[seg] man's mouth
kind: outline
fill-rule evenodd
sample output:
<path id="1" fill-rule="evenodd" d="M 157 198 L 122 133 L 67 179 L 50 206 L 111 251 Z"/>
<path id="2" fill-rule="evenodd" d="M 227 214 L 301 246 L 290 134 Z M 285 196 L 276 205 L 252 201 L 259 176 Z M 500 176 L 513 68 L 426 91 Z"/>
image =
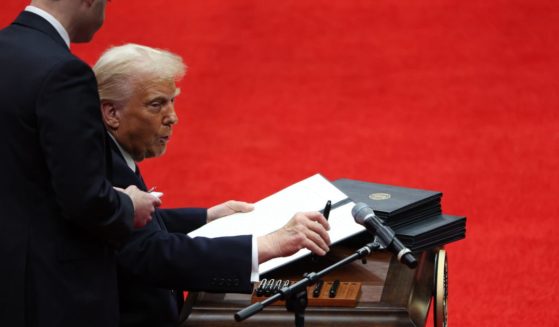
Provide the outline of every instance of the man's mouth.
<path id="1" fill-rule="evenodd" d="M 160 137 L 160 141 L 163 143 L 167 143 L 170 139 L 170 135 L 166 136 L 162 136 Z"/>

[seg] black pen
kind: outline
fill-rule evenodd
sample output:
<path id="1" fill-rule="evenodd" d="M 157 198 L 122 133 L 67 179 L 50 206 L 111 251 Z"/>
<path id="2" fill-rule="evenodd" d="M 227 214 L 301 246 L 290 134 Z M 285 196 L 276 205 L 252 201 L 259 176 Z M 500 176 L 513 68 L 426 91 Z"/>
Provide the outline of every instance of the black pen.
<path id="1" fill-rule="evenodd" d="M 331 208 L 331 200 L 328 200 L 322 212 L 323 212 L 323 216 L 328 220 Z M 311 260 L 315 262 L 319 259 L 318 258 L 316 255 L 312 254 L 311 256 Z"/>
<path id="2" fill-rule="evenodd" d="M 332 201 L 328 200 L 323 211 L 323 215 L 326 219 L 327 220 L 328 220 L 331 208 L 331 202 Z"/>

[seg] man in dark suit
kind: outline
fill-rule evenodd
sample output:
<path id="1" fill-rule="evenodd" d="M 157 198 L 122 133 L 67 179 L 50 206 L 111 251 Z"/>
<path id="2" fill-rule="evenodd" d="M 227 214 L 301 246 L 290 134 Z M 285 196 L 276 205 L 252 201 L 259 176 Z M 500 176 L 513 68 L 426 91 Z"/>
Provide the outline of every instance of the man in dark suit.
<path id="1" fill-rule="evenodd" d="M 0 326 L 117 326 L 119 320 L 114 251 L 110 245 L 120 242 L 131 232 L 133 226 L 141 227 L 151 218 L 151 214 L 161 201 L 134 186 L 120 185 L 127 190 L 116 191 L 106 178 L 105 141 L 106 134 L 99 112 L 100 105 L 95 78 L 90 68 L 69 52 L 69 42 L 88 42 L 103 23 L 106 0 L 34 0 L 10 26 L 0 31 L 0 136 L 3 152 L 0 162 L 1 199 L 0 228 Z"/>
<path id="2" fill-rule="evenodd" d="M 192 291 L 251 292 L 251 281 L 258 281 L 258 264 L 273 258 L 290 255 L 305 247 L 322 256 L 328 251 L 329 237 L 327 231 L 329 222 L 318 212 L 298 213 L 282 228 L 268 235 L 257 237 L 250 235 L 209 239 L 201 237 L 191 238 L 185 234 L 210 221 L 240 211 L 252 210 L 248 204 L 235 201 L 230 201 L 208 209 L 156 209 L 153 220 L 144 227 L 134 232 L 118 253 L 121 326 L 177 326 L 180 303 L 173 289 L 183 289 Z M 94 67 L 99 86 L 103 119 L 112 140 L 111 180 L 116 185 L 134 184 L 145 191 L 146 186 L 138 171 L 136 163 L 148 158 L 161 156 L 164 152 L 178 118 L 174 110 L 174 100 L 178 92 L 174 82 L 183 76 L 185 68 L 181 58 L 169 52 L 132 44 L 112 48 L 105 52 Z"/>

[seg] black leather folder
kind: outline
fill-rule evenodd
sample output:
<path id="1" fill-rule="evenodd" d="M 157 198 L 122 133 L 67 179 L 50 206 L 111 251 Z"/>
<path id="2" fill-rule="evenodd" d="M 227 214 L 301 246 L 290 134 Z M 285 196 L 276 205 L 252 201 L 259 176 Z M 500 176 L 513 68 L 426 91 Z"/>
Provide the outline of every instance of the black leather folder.
<path id="1" fill-rule="evenodd" d="M 441 201 L 442 193 L 437 191 L 432 191 L 374 183 L 360 181 L 348 179 L 339 179 L 332 183 L 337 187 L 355 202 L 363 202 L 370 206 L 378 217 L 384 220 L 386 224 L 393 228 L 399 228 L 427 217 L 441 214 Z"/>
<path id="2" fill-rule="evenodd" d="M 363 202 L 370 205 L 380 218 L 383 214 L 388 217 L 396 216 L 399 214 L 407 212 L 416 207 L 427 204 L 435 203 L 439 203 L 442 193 L 437 191 L 432 191 L 396 186 L 366 182 L 348 179 L 338 179 L 332 183 L 341 190 L 355 202 Z M 391 197 L 384 199 L 382 194 L 386 194 Z"/>
<path id="3" fill-rule="evenodd" d="M 413 251 L 420 251 L 465 238 L 466 217 L 459 216 L 443 215 L 441 207 L 442 192 L 425 190 L 345 179 L 339 179 L 332 183 L 355 202 L 362 202 L 368 205 L 374 210 L 375 214 L 394 230 L 401 241 Z"/>
<path id="4" fill-rule="evenodd" d="M 466 217 L 461 216 L 443 215 L 428 217 L 422 220 L 406 226 L 400 229 L 395 230 L 398 238 L 409 248 L 413 251 L 419 251 L 451 242 L 465 238 L 466 228 Z"/>

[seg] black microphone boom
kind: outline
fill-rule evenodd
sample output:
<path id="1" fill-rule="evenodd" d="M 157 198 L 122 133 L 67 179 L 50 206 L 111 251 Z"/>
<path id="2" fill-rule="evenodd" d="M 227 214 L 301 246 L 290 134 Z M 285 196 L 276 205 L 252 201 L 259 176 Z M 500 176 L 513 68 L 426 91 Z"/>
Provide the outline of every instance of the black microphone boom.
<path id="1" fill-rule="evenodd" d="M 409 249 L 404 246 L 395 235 L 394 231 L 389 226 L 385 225 L 381 219 L 376 216 L 372 208 L 363 203 L 357 203 L 352 210 L 352 214 L 356 223 L 363 225 L 371 233 L 376 236 L 381 244 L 395 254 L 400 262 L 404 263 L 410 268 L 415 268 L 417 265 L 417 261 Z"/>

